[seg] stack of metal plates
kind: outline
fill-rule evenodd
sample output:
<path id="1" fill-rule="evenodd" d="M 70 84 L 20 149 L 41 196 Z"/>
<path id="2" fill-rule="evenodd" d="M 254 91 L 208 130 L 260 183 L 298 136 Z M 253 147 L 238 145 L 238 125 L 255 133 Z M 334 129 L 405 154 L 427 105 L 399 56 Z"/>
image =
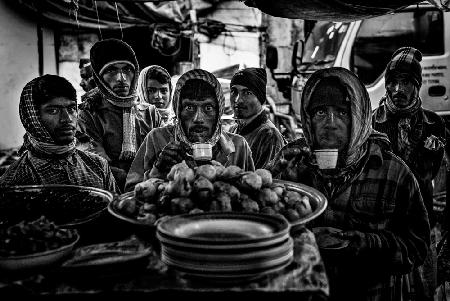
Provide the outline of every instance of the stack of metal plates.
<path id="1" fill-rule="evenodd" d="M 279 215 L 273 215 L 246 213 L 234 213 L 216 212 L 214 213 L 203 213 L 174 216 L 158 223 L 157 230 L 157 236 L 161 244 L 161 258 L 164 263 L 173 268 L 190 276 L 206 279 L 210 281 L 231 282 L 255 279 L 273 272 L 280 271 L 293 261 L 293 241 L 289 234 L 290 226 L 286 219 Z"/>

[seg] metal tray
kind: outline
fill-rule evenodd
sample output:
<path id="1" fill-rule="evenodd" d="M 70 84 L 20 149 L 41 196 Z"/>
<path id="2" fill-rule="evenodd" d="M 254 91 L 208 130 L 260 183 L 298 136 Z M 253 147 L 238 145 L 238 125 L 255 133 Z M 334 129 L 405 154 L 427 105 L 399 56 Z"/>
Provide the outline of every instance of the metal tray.
<path id="1" fill-rule="evenodd" d="M 53 184 L 51 185 L 30 185 L 12 186 L 4 188 L 0 188 L 0 226 L 2 226 L 17 222 L 20 219 L 24 219 L 36 217 L 43 215 L 52 220 L 57 226 L 70 228 L 79 226 L 97 218 L 100 215 L 107 210 L 108 204 L 113 200 L 114 196 L 112 192 L 97 188 L 72 185 Z M 76 196 L 85 197 L 80 199 Z"/>

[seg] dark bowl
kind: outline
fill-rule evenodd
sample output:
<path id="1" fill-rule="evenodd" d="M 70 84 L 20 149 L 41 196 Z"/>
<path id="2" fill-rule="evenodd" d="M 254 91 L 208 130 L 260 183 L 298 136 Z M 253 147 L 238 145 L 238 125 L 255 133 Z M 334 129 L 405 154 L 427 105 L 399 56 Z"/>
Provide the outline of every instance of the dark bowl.
<path id="1" fill-rule="evenodd" d="M 96 241 L 104 241 L 111 232 L 111 222 L 115 222 L 110 217 L 107 211 L 108 204 L 113 201 L 114 195 L 112 192 L 97 188 L 72 185 L 34 185 L 12 186 L 4 188 L 0 188 L 0 227 L 8 226 L 19 222 L 22 220 L 34 220 L 44 215 L 56 225 L 62 228 L 68 228 L 77 229 L 80 236 L 80 244 Z"/>

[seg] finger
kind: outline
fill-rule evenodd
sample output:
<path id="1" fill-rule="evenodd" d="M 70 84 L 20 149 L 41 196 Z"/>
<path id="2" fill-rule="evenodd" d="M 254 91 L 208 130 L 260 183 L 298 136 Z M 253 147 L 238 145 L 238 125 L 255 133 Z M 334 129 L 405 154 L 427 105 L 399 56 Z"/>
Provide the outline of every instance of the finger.
<path id="1" fill-rule="evenodd" d="M 283 153 L 285 159 L 289 160 L 301 154 L 303 152 L 300 149 L 296 148 L 292 148 L 290 149 L 286 149 Z"/>

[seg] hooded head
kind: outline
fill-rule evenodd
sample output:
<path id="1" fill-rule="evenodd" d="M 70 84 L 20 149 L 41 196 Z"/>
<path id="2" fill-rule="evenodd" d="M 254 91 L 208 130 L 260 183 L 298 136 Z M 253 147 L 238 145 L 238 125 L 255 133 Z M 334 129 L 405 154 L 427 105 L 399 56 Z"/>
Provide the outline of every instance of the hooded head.
<path id="1" fill-rule="evenodd" d="M 136 91 L 138 79 L 139 69 L 138 61 L 132 48 L 126 43 L 117 39 L 107 39 L 97 42 L 93 45 L 90 51 L 90 59 L 94 78 L 97 85 L 100 90 L 106 97 L 109 101 L 118 106 L 128 107 L 135 103 L 137 98 Z M 110 75 L 107 74 L 117 66 L 119 70 L 116 78 L 126 78 L 127 80 L 120 81 L 113 86 L 104 79 Z M 128 91 L 127 95 L 121 95 L 124 91 Z M 128 72 L 127 76 L 124 74 Z M 117 74 L 110 74 L 112 76 Z"/>
<path id="2" fill-rule="evenodd" d="M 171 77 L 167 70 L 160 66 L 156 65 L 144 67 L 140 73 L 138 80 L 137 90 L 140 101 L 143 101 L 155 105 L 159 109 L 166 109 L 170 106 L 171 100 L 172 86 Z"/>
<path id="3" fill-rule="evenodd" d="M 219 139 L 221 134 L 221 117 L 223 113 L 225 102 L 222 89 L 220 84 L 214 75 L 207 71 L 200 69 L 194 69 L 183 74 L 178 80 L 173 95 L 173 107 L 175 114 L 175 126 L 177 139 L 186 143 L 191 146 L 195 141 L 197 137 L 205 138 L 203 142 L 207 142 L 215 145 Z M 208 137 L 205 136 L 208 131 Z"/>
<path id="4" fill-rule="evenodd" d="M 367 91 L 364 85 L 355 74 L 345 68 L 337 67 L 333 67 L 316 71 L 311 76 L 306 83 L 302 94 L 301 111 L 302 124 L 306 140 L 312 149 L 317 144 L 313 130 L 312 121 L 312 115 L 320 106 L 334 106 L 338 108 L 350 108 L 349 114 L 350 124 L 349 135 L 346 150 L 339 154 L 348 167 L 356 162 L 361 158 L 363 151 L 363 147 L 372 132 L 371 121 L 372 116 L 370 99 Z M 331 135 L 334 129 L 329 129 Z"/>
<path id="5" fill-rule="evenodd" d="M 26 131 L 25 140 L 25 147 L 44 154 L 62 154 L 74 149 L 76 142 L 75 136 L 77 121 L 77 115 L 76 110 L 77 102 L 76 91 L 72 85 L 64 78 L 54 75 L 46 75 L 36 78 L 26 84 L 22 91 L 19 107 L 19 113 L 21 121 Z M 56 110 L 57 114 L 52 112 Z"/>

